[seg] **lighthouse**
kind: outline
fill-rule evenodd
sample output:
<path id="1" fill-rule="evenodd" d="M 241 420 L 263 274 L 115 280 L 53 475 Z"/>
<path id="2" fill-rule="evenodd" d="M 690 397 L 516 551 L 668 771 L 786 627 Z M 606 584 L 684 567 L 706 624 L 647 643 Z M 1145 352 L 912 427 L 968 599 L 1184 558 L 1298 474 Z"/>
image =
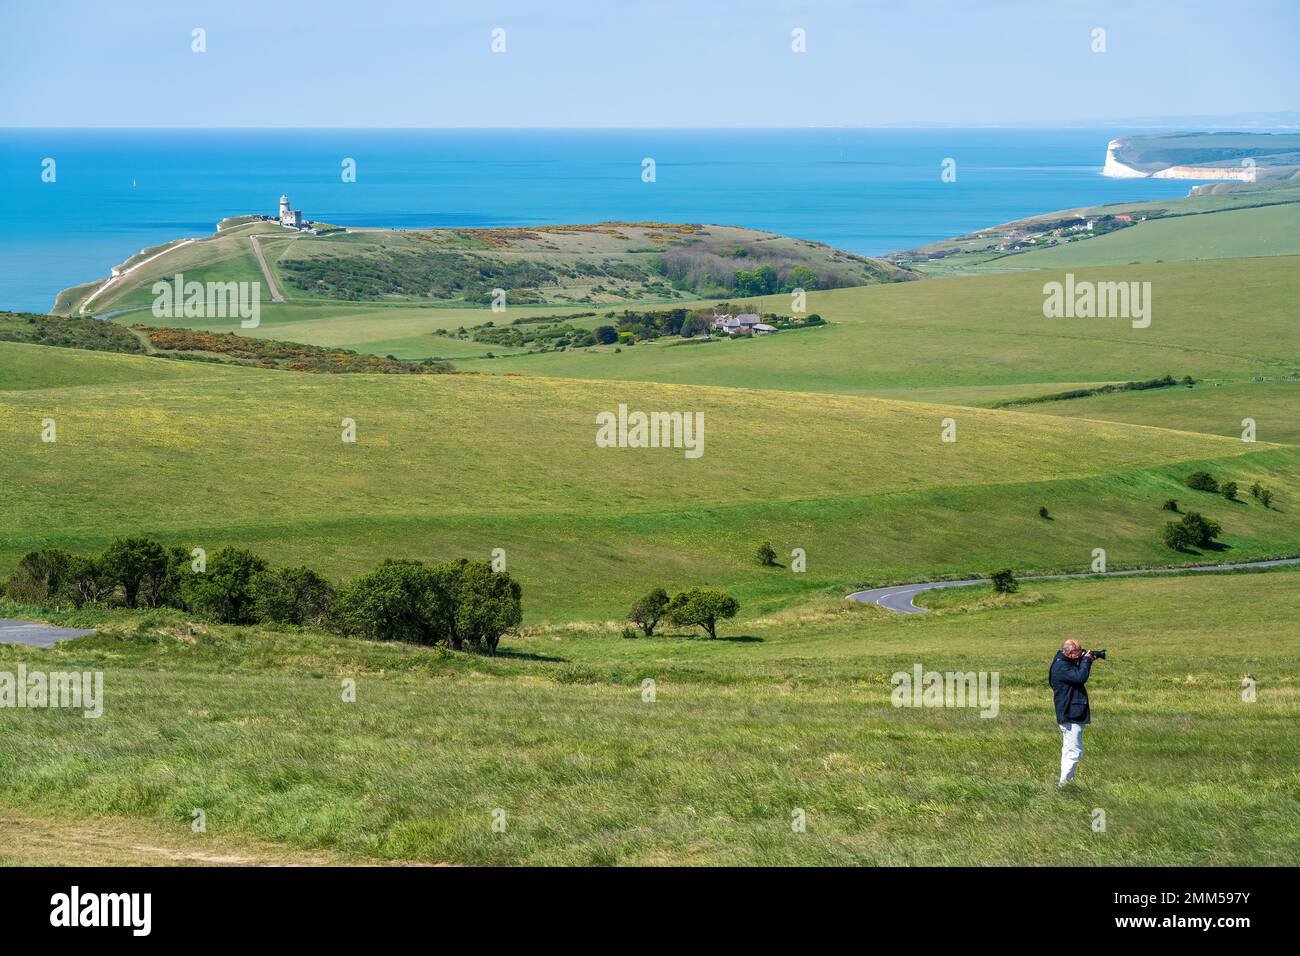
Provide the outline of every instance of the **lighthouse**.
<path id="1" fill-rule="evenodd" d="M 304 222 L 301 210 L 292 210 L 290 207 L 290 201 L 287 195 L 281 195 L 279 202 L 279 215 L 278 220 L 281 225 L 287 226 L 299 229 L 303 228 Z"/>

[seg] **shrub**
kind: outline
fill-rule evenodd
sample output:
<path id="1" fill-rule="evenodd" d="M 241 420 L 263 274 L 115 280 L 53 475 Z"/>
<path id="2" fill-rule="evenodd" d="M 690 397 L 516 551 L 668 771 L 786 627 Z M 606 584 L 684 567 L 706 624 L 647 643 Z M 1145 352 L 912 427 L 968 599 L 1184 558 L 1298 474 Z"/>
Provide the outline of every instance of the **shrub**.
<path id="1" fill-rule="evenodd" d="M 1163 541 L 1166 546 L 1177 551 L 1187 551 L 1192 545 L 1187 530 L 1180 522 L 1167 522 L 1164 526 L 1162 534 Z"/>
<path id="2" fill-rule="evenodd" d="M 378 640 L 395 640 L 432 645 L 445 638 L 450 631 L 451 599 L 445 577 L 417 561 L 394 561 L 390 560 L 342 588 L 335 602 L 333 618 L 340 633 Z"/>
<path id="3" fill-rule="evenodd" d="M 704 629 L 711 639 L 716 638 L 717 620 L 733 618 L 739 611 L 739 603 L 734 597 L 722 591 L 711 588 L 692 588 L 673 597 L 669 605 L 668 616 L 673 623 L 684 626 L 698 626 Z"/>
<path id="4" fill-rule="evenodd" d="M 654 629 L 667 613 L 669 604 L 669 599 L 665 589 L 659 588 L 638 599 L 632 606 L 627 617 L 628 621 L 638 626 L 647 638 L 653 636 Z"/>
<path id="5" fill-rule="evenodd" d="M 618 332 L 613 326 L 605 325 L 596 328 L 594 332 L 595 341 L 601 344 L 615 344 L 618 340 Z"/>
<path id="6" fill-rule="evenodd" d="M 75 556 L 69 552 L 59 549 L 45 549 L 26 553 L 6 582 L 5 593 L 12 600 L 22 603 L 40 604 L 57 600 L 60 596 L 66 574 Z"/>
<path id="7" fill-rule="evenodd" d="M 1011 569 L 1000 569 L 991 573 L 990 577 L 995 593 L 1013 593 L 1018 590 L 1018 584 Z"/>
<path id="8" fill-rule="evenodd" d="M 78 608 L 99 602 L 110 594 L 116 586 L 114 578 L 106 570 L 101 559 L 91 556 L 71 555 L 62 583 L 61 592 Z"/>
<path id="9" fill-rule="evenodd" d="M 1221 492 L 1226 499 L 1236 501 L 1239 490 L 1238 485 L 1235 481 L 1226 481 L 1221 487 Z"/>
<path id="10" fill-rule="evenodd" d="M 1218 537 L 1222 530 L 1220 525 L 1216 522 L 1203 516 L 1197 512 L 1189 512 L 1181 518 L 1181 523 L 1186 527 L 1191 543 L 1198 547 L 1206 547 L 1212 544 L 1214 538 Z"/>
<path id="11" fill-rule="evenodd" d="M 1273 493 L 1268 488 L 1261 488 L 1259 493 L 1258 498 L 1261 503 L 1265 508 L 1269 508 L 1273 499 Z"/>
<path id="12" fill-rule="evenodd" d="M 253 583 L 255 576 L 267 569 L 266 562 L 248 550 L 224 546 L 208 556 L 204 573 L 190 575 L 186 583 L 187 597 L 195 609 L 211 616 L 223 623 L 239 624 L 255 622 Z"/>
<path id="13" fill-rule="evenodd" d="M 168 563 L 167 552 L 161 544 L 147 537 L 128 537 L 116 539 L 109 544 L 102 555 L 102 571 L 111 583 L 122 588 L 127 608 L 137 607 L 139 593 L 146 580 L 155 581 L 165 577 Z"/>
<path id="14" fill-rule="evenodd" d="M 1044 506 L 1040 506 L 1038 513 L 1041 518 L 1046 519 L 1050 517 L 1048 509 Z"/>
<path id="15" fill-rule="evenodd" d="M 761 566 L 774 566 L 776 563 L 776 553 L 770 541 L 765 540 L 760 544 L 756 550 L 756 557 Z"/>
<path id="16" fill-rule="evenodd" d="M 333 601 L 334 591 L 328 581 L 307 566 L 277 568 L 261 572 L 254 577 L 252 584 L 255 616 L 260 620 L 284 624 L 319 626 L 327 619 Z"/>
<path id="17" fill-rule="evenodd" d="M 522 622 L 521 586 L 506 573 L 493 571 L 490 562 L 459 560 L 435 567 L 435 571 L 442 579 L 449 592 L 451 605 L 449 620 L 451 626 L 447 637 L 450 648 L 458 650 L 465 644 L 476 646 L 485 645 L 494 657 L 500 637 Z"/>
<path id="18" fill-rule="evenodd" d="M 1162 505 L 1162 510 L 1170 511 L 1176 513 L 1180 510 L 1176 499 L 1166 499 Z"/>
<path id="19" fill-rule="evenodd" d="M 1197 512 L 1187 512 L 1179 522 L 1170 522 L 1166 524 L 1162 535 L 1165 545 L 1175 550 L 1184 551 L 1192 547 L 1208 547 L 1221 532 L 1221 526 L 1216 522 L 1203 516 Z"/>
<path id="20" fill-rule="evenodd" d="M 1212 475 L 1204 471 L 1197 471 L 1188 475 L 1184 480 L 1185 485 L 1191 489 L 1214 493 L 1219 490 L 1217 482 Z"/>

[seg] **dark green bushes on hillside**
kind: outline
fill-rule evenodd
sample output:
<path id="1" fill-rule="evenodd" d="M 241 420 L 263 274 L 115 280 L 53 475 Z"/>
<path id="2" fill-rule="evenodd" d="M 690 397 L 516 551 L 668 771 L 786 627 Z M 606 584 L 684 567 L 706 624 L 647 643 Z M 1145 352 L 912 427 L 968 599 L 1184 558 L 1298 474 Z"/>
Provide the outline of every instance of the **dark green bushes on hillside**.
<path id="1" fill-rule="evenodd" d="M 330 583 L 310 568 L 301 566 L 270 569 L 256 574 L 251 583 L 255 615 L 259 620 L 282 624 L 305 626 L 321 626 L 326 625 L 334 597 L 334 589 Z"/>
<path id="2" fill-rule="evenodd" d="M 522 622 L 521 586 L 507 574 L 493 571 L 488 562 L 459 559 L 431 566 L 418 561 L 387 561 L 336 591 L 326 579 L 306 566 L 271 568 L 256 553 L 228 546 L 202 557 L 202 551 L 163 545 L 145 536 L 113 540 L 102 556 L 85 556 L 57 549 L 34 550 L 22 558 L 4 585 L 4 596 L 18 603 L 50 607 L 122 606 L 174 607 L 229 624 L 268 623 L 329 628 L 346 635 L 459 648 L 483 647 L 495 655 L 500 638 Z"/>
<path id="3" fill-rule="evenodd" d="M 335 623 L 340 632 L 375 639 L 401 640 L 428 645 L 444 644 L 455 651 L 467 645 L 487 648 L 494 657 L 500 637 L 522 622 L 521 587 L 505 573 L 493 571 L 489 563 L 461 560 L 430 566 L 417 561 L 388 561 L 375 570 L 354 580 L 340 592 L 335 608 Z"/>
<path id="4" fill-rule="evenodd" d="M 1184 484 L 1191 489 L 1215 493 L 1219 491 L 1218 481 L 1209 473 L 1204 471 L 1197 471 L 1188 475 L 1184 480 Z"/>
<path id="5" fill-rule="evenodd" d="M 0 311 L 0 340 L 60 347 L 139 354 L 144 354 L 146 349 L 137 336 L 124 326 L 88 317 L 65 317 Z"/>
<path id="6" fill-rule="evenodd" d="M 195 609 L 210 616 L 223 623 L 238 624 L 257 623 L 254 613 L 255 597 L 253 587 L 254 577 L 267 570 L 266 562 L 251 552 L 243 549 L 224 547 L 207 556 L 206 571 L 191 575 L 186 581 L 184 591 L 187 600 Z"/>
<path id="7" fill-rule="evenodd" d="M 1222 530 L 1218 522 L 1206 518 L 1197 512 L 1187 512 L 1180 521 L 1166 523 L 1162 535 L 1164 543 L 1173 550 L 1184 551 L 1194 548 L 1206 548 L 1211 546 Z"/>

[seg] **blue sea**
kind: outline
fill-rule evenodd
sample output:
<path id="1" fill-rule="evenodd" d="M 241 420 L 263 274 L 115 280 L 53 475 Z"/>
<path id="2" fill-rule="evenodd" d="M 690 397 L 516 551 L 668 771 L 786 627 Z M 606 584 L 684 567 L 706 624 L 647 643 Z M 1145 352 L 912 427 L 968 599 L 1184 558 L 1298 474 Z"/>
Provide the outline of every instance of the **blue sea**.
<path id="1" fill-rule="evenodd" d="M 342 225 L 397 227 L 482 227 L 624 220 L 724 223 L 794 235 L 872 256 L 908 248 L 1027 215 L 1087 204 L 1186 195 L 1190 183 L 1164 180 L 1114 180 L 1100 176 L 1107 141 L 1125 130 L 492 130 L 0 130 L 0 309 L 46 311 L 61 288 L 107 275 L 111 267 L 147 247 L 172 238 L 208 235 L 223 216 L 275 212 L 282 192 L 307 218 Z M 956 182 L 941 181 L 941 163 L 956 160 Z M 356 162 L 356 182 L 342 182 L 343 159 Z M 654 159 L 656 182 L 642 182 L 643 159 Z M 42 182 L 43 160 L 54 159 L 55 182 Z"/>

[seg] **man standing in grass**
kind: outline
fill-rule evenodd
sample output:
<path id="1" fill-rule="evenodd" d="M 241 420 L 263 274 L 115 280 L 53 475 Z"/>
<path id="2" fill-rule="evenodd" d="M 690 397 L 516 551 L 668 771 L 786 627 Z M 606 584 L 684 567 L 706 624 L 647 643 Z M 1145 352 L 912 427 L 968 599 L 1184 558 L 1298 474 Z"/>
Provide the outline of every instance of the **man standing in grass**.
<path id="1" fill-rule="evenodd" d="M 1091 651 L 1085 652 L 1077 641 L 1068 638 L 1053 659 L 1049 673 L 1049 683 L 1053 692 L 1058 725 L 1063 735 L 1059 786 L 1074 780 L 1075 772 L 1083 753 L 1082 739 L 1084 727 L 1091 720 L 1086 685 L 1094 657 Z"/>

